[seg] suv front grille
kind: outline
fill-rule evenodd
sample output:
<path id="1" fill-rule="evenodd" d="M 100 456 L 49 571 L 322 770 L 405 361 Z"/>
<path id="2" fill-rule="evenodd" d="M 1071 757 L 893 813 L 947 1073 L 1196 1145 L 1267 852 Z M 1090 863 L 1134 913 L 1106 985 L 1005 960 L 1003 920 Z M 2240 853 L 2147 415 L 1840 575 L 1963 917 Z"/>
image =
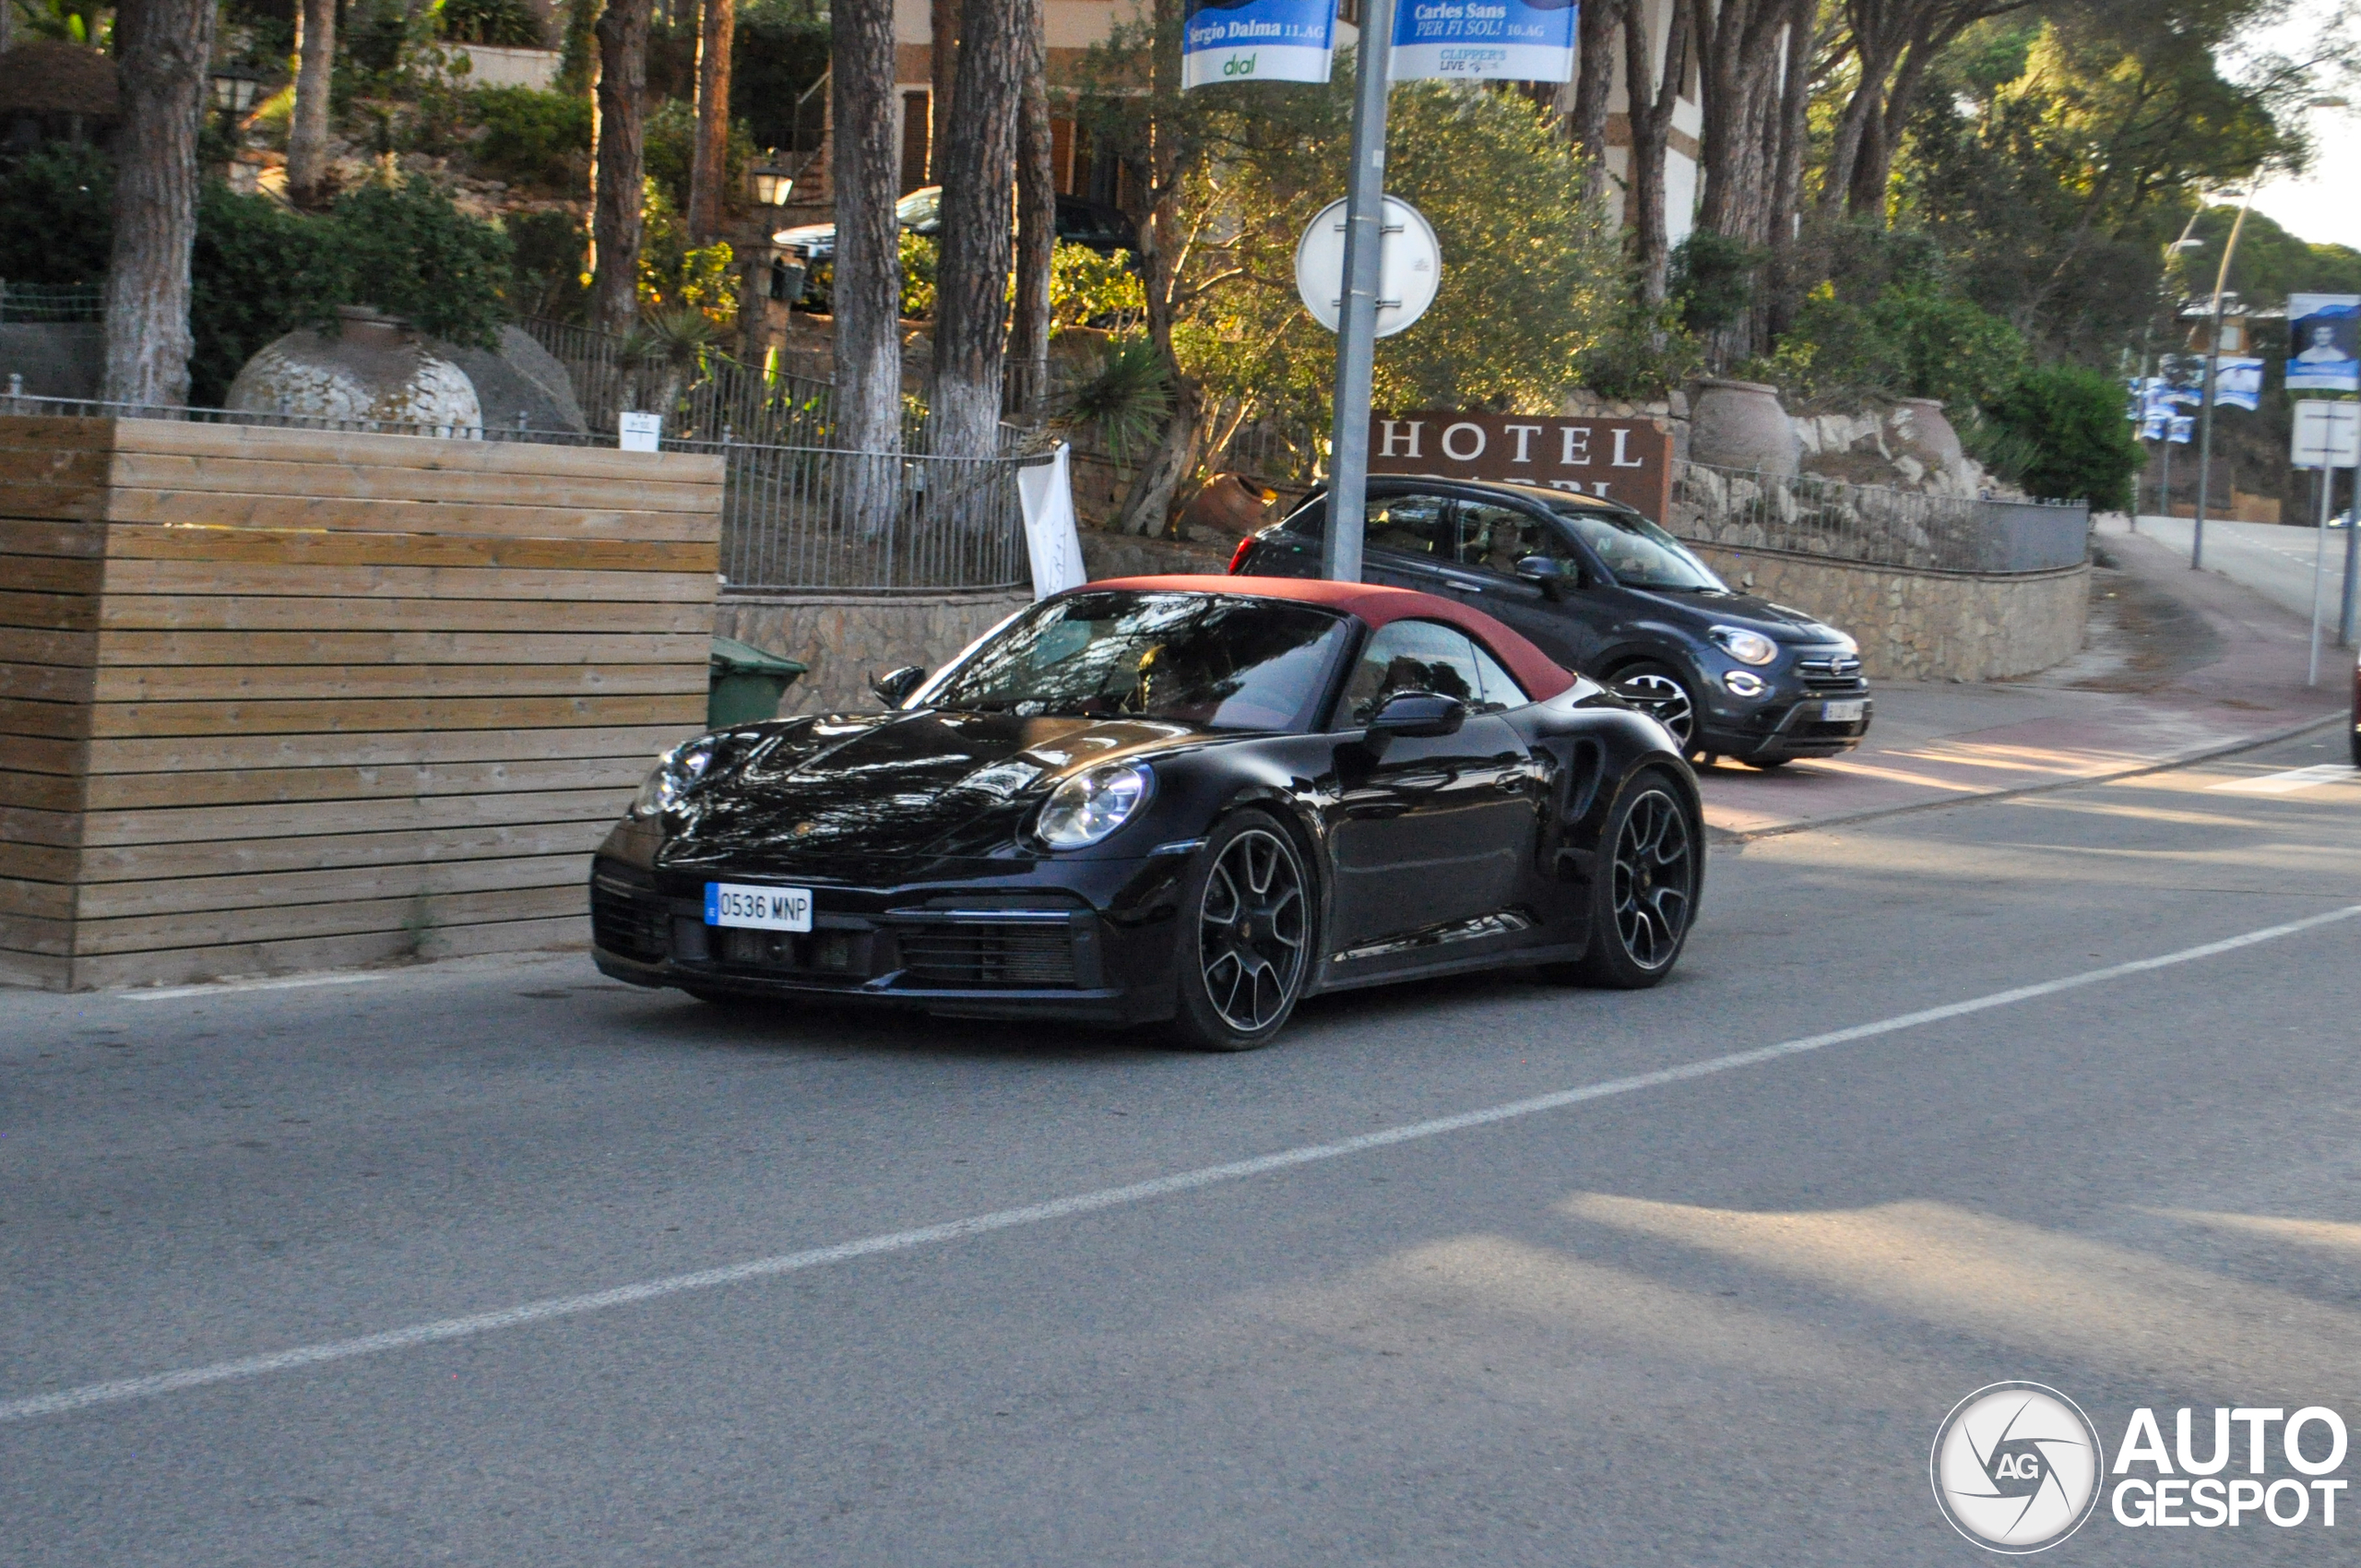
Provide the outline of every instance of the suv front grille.
<path id="1" fill-rule="evenodd" d="M 595 881 L 591 890 L 591 910 L 594 942 L 602 950 L 642 962 L 658 962 L 669 956 L 670 913 L 659 904 Z"/>
<path id="2" fill-rule="evenodd" d="M 897 933 L 903 968 L 911 979 L 959 984 L 1018 986 L 1031 988 L 1073 987 L 1077 981 L 1071 926 L 1062 922 L 917 926 Z"/>
<path id="3" fill-rule="evenodd" d="M 1799 659 L 1797 668 L 1808 691 L 1816 694 L 1845 694 L 1867 691 L 1868 683 L 1861 674 L 1861 660 L 1856 656 L 1833 655 Z"/>

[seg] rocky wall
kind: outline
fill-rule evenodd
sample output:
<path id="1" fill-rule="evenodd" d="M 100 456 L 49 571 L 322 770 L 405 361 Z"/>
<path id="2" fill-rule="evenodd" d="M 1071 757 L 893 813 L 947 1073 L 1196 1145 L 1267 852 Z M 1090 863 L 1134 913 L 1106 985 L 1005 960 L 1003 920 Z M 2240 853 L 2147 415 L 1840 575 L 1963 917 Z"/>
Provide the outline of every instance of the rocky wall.
<path id="1" fill-rule="evenodd" d="M 2087 620 L 2090 568 L 2086 563 L 2038 574 L 2003 575 L 1918 571 L 1701 543 L 1692 547 L 1733 585 L 1812 614 L 1858 639 L 1866 673 L 1873 679 L 1975 681 L 2003 680 L 2035 673 L 2082 650 Z"/>
<path id="2" fill-rule="evenodd" d="M 869 688 L 872 678 L 888 670 L 910 664 L 937 669 L 982 633 L 1032 601 L 1026 590 L 921 594 L 733 596 L 723 599 L 717 609 L 716 632 L 807 664 L 810 670 L 787 691 L 781 714 L 873 710 L 880 707 Z"/>

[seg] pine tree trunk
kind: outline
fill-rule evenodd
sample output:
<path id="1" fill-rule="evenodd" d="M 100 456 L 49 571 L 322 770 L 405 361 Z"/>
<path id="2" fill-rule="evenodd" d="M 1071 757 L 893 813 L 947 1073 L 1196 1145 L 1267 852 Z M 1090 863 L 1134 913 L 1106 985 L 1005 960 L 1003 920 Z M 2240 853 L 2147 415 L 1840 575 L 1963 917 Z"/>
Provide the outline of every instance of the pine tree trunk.
<path id="1" fill-rule="evenodd" d="M 1657 77 L 1644 0 L 1636 0 L 1627 14 L 1624 31 L 1628 114 L 1631 131 L 1625 221 L 1630 230 L 1642 305 L 1652 311 L 1667 298 L 1669 250 L 1666 184 L 1666 159 L 1673 111 L 1687 65 L 1693 10 L 1692 0 L 1672 0 L 1662 77 Z"/>
<path id="2" fill-rule="evenodd" d="M 1572 136 L 1592 196 L 1603 192 L 1610 101 L 1615 75 L 1614 51 L 1618 26 L 1630 26 L 1629 18 L 1635 8 L 1631 0 L 1594 0 L 1581 7 L 1578 19 L 1578 60 L 1572 114 Z"/>
<path id="3" fill-rule="evenodd" d="M 191 269 L 199 172 L 196 146 L 217 17 L 214 0 L 122 0 L 113 40 L 120 83 L 120 120 L 114 145 L 117 170 L 113 208 L 113 237 L 104 294 L 105 399 L 161 408 L 185 406 L 189 387 Z"/>
<path id="4" fill-rule="evenodd" d="M 651 20 L 651 0 L 610 0 L 595 26 L 600 54 L 594 113 L 594 142 L 591 320 L 599 328 L 617 335 L 627 331 L 637 322 L 636 277 L 643 236 L 644 131 L 647 43 Z"/>
<path id="5" fill-rule="evenodd" d="M 1755 349 L 1767 352 L 1774 339 L 1790 328 L 1804 288 L 1799 237 L 1803 179 L 1809 141 L 1810 65 L 1817 43 L 1814 0 L 1794 0 L 1778 112 L 1771 208 L 1772 284 L 1759 315 Z"/>
<path id="6" fill-rule="evenodd" d="M 950 127 L 956 97 L 955 79 L 961 29 L 961 0 L 931 0 L 930 12 L 931 57 L 929 143 L 926 167 L 930 182 L 943 184 L 952 136 Z"/>
<path id="7" fill-rule="evenodd" d="M 337 0 L 302 0 L 298 6 L 298 65 L 286 167 L 289 199 L 299 208 L 316 208 L 324 199 L 333 61 L 336 44 Z"/>
<path id="8" fill-rule="evenodd" d="M 1015 362 L 1014 413 L 1027 425 L 1040 422 L 1048 390 L 1048 355 L 1050 332 L 1050 286 L 1055 244 L 1056 194 L 1050 100 L 1047 88 L 1043 0 L 1016 0 L 1026 58 L 1017 139 L 1017 232 L 1011 353 Z"/>
<path id="9" fill-rule="evenodd" d="M 900 269 L 895 202 L 896 196 L 894 0 L 836 0 L 833 6 L 831 170 L 836 232 L 834 297 L 836 447 L 887 455 L 901 450 Z M 881 497 L 848 507 L 865 531 L 876 531 L 885 522 Z"/>
<path id="10" fill-rule="evenodd" d="M 1016 131 L 1030 49 L 1010 0 L 969 0 L 962 22 L 955 101 L 959 133 L 945 147 L 930 431 L 932 450 L 939 455 L 970 457 L 995 457 L 1003 400 Z"/>
<path id="11" fill-rule="evenodd" d="M 704 246 L 718 237 L 722 228 L 729 142 L 730 85 L 735 24 L 735 0 L 702 0 L 700 30 L 696 60 L 695 129 L 687 222 L 692 244 Z"/>

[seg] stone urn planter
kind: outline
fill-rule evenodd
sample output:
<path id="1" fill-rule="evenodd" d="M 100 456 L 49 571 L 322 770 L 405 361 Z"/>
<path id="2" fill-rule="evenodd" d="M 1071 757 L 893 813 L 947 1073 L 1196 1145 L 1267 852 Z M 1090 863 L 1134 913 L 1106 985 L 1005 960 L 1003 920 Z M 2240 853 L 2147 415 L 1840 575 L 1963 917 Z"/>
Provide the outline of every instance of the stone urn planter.
<path id="1" fill-rule="evenodd" d="M 338 307 L 338 329 L 330 335 L 300 328 L 266 346 L 243 367 L 229 391 L 228 407 L 241 411 L 297 416 L 362 424 L 424 425 L 459 435 L 481 433 L 483 416 L 476 390 L 464 370 L 427 350 L 406 322 L 365 307 Z"/>
<path id="2" fill-rule="evenodd" d="M 1719 378 L 1705 378 L 1697 383 L 1691 397 L 1690 460 L 1715 467 L 1762 472 L 1766 475 L 1788 476 L 1798 472 L 1801 443 L 1774 386 Z"/>
<path id="3" fill-rule="evenodd" d="M 1961 440 L 1948 420 L 1941 401 L 1931 398 L 1901 398 L 1886 420 L 1887 444 L 1897 458 L 1907 457 L 1921 465 L 1928 472 L 1950 475 L 1960 470 L 1965 456 Z"/>

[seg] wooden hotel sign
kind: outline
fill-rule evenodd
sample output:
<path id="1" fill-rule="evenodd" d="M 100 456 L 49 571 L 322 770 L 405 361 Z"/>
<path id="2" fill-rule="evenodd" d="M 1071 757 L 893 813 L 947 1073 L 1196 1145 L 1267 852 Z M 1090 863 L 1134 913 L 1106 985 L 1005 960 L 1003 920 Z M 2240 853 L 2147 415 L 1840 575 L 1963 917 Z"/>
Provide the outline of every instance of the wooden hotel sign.
<path id="1" fill-rule="evenodd" d="M 1531 416 L 1429 410 L 1371 417 L 1369 464 L 1371 474 L 1413 475 L 1512 481 L 1601 496 L 1625 503 L 1661 525 L 1668 512 L 1671 493 L 1671 432 L 1662 419 Z"/>

